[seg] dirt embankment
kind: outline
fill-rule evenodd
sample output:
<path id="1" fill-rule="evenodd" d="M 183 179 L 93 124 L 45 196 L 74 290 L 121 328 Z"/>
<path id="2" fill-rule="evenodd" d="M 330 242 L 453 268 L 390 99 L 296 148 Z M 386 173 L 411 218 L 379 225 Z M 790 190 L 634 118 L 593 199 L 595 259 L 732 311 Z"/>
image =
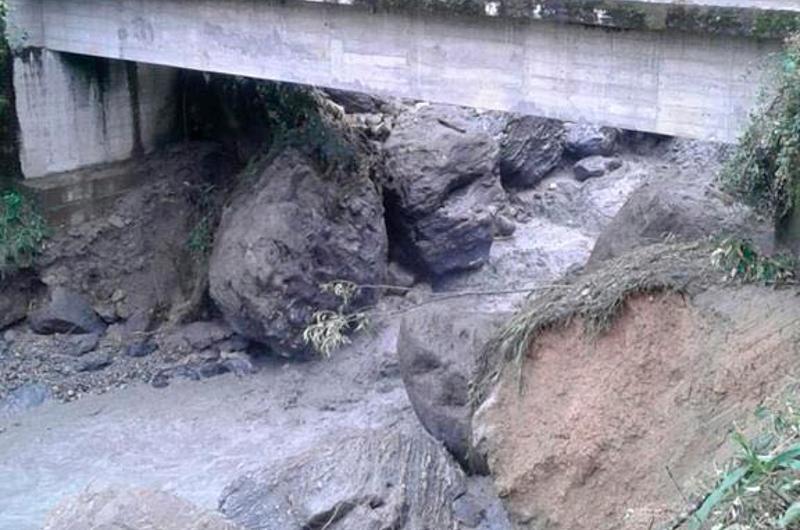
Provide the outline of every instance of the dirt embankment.
<path id="1" fill-rule="evenodd" d="M 669 291 L 626 295 L 608 332 L 597 334 L 587 331 L 586 322 L 597 317 L 588 312 L 541 330 L 525 354 L 520 370 L 514 362 L 504 366 L 475 416 L 475 441 L 487 458 L 494 480 L 515 525 L 527 529 L 637 529 L 660 528 L 687 508 L 684 496 L 696 491 L 695 477 L 730 456 L 729 434 L 733 422 L 747 417 L 763 400 L 783 390 L 797 372 L 800 302 L 793 289 L 777 290 L 754 286 L 734 286 L 712 281 L 698 289 L 687 288 L 684 295 Z M 569 292 L 592 298 L 600 287 L 589 278 L 571 287 Z M 552 295 L 549 310 L 557 307 Z"/>

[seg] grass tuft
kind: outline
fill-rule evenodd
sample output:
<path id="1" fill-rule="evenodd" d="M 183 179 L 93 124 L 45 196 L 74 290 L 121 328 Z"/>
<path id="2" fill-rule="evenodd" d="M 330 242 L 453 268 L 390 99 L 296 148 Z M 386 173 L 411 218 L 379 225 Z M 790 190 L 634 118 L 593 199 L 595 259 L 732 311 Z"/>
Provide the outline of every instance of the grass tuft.
<path id="1" fill-rule="evenodd" d="M 752 530 L 800 530 L 800 412 L 794 403 L 787 403 L 776 411 L 761 409 L 756 413 L 765 425 L 762 432 L 754 439 L 749 439 L 737 429 L 732 438 L 739 448 L 738 454 L 727 464 L 697 510 L 686 521 L 686 527 L 690 530 L 700 530 L 704 528 Z"/>

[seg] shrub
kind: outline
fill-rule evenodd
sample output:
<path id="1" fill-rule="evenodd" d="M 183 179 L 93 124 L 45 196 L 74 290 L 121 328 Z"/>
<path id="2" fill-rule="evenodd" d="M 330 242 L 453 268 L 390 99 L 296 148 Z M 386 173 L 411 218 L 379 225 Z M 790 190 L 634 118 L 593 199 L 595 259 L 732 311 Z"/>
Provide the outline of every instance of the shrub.
<path id="1" fill-rule="evenodd" d="M 771 86 L 774 91 L 774 97 L 764 103 L 751 117 L 751 123 L 743 136 L 735 153 L 723 173 L 723 179 L 728 189 L 738 194 L 747 202 L 772 215 L 778 224 L 785 219 L 800 200 L 800 34 L 788 39 Z"/>
<path id="2" fill-rule="evenodd" d="M 39 253 L 43 242 L 47 235 L 47 227 L 45 221 L 39 214 L 29 199 L 17 191 L 13 190 L 0 191 L 0 277 L 16 269 L 30 267 L 35 257 Z"/>

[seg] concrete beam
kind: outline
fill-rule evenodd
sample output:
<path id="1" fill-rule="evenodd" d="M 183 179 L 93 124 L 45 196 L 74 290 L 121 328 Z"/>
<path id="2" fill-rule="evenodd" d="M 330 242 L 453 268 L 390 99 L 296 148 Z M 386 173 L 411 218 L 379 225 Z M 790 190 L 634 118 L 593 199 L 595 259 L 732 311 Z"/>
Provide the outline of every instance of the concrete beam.
<path id="1" fill-rule="evenodd" d="M 177 67 L 547 116 L 570 121 L 580 120 L 644 131 L 727 142 L 737 139 L 758 91 L 762 69 L 771 53 L 778 50 L 781 42 L 710 33 L 637 30 L 616 31 L 583 25 L 523 21 L 500 17 L 477 17 L 366 9 L 309 1 L 227 0 L 42 0 L 44 43 L 47 49 Z"/>

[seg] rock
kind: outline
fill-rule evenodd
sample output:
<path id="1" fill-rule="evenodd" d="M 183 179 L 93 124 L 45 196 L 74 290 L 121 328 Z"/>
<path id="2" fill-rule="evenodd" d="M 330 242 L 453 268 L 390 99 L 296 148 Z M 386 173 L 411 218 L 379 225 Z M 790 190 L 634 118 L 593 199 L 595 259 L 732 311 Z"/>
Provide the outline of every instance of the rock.
<path id="1" fill-rule="evenodd" d="M 498 237 L 509 237 L 513 235 L 516 230 L 516 225 L 514 221 L 506 215 L 499 214 L 494 217 L 494 235 Z"/>
<path id="2" fill-rule="evenodd" d="M 110 354 L 108 352 L 98 351 L 86 355 L 80 358 L 75 364 L 75 370 L 78 372 L 88 372 L 100 370 L 110 365 L 113 361 Z"/>
<path id="3" fill-rule="evenodd" d="M 249 346 L 249 341 L 245 338 L 235 333 L 234 335 L 218 344 L 218 346 L 221 352 L 233 352 L 246 351 Z"/>
<path id="4" fill-rule="evenodd" d="M 125 356 L 136 358 L 146 357 L 157 350 L 158 346 L 149 340 L 143 340 L 128 345 L 125 350 Z"/>
<path id="5" fill-rule="evenodd" d="M 596 241 L 589 262 L 589 267 L 596 267 L 602 261 L 616 257 L 634 248 L 660 242 L 668 238 L 680 241 L 686 241 L 713 236 L 735 235 L 753 240 L 762 249 L 768 250 L 772 247 L 773 229 L 750 209 L 730 200 L 726 201 L 724 195 L 714 188 L 712 181 L 713 175 L 700 174 L 669 180 L 655 178 L 644 184 L 633 193 Z"/>
<path id="6" fill-rule="evenodd" d="M 214 348 L 234 335 L 233 330 L 223 322 L 211 321 L 198 321 L 176 328 L 161 340 L 161 348 L 171 353 L 186 354 Z"/>
<path id="7" fill-rule="evenodd" d="M 478 355 L 486 343 L 510 316 L 508 312 L 479 311 L 464 307 L 463 300 L 441 302 L 420 308 L 405 315 L 402 320 L 398 342 L 398 352 L 401 374 L 414 410 L 423 426 L 449 449 L 459 461 L 477 468 L 481 468 L 481 463 L 472 459 L 470 448 L 471 437 L 469 389 Z"/>
<path id="8" fill-rule="evenodd" d="M 78 357 L 93 351 L 98 345 L 100 339 L 100 335 L 96 333 L 90 333 L 92 334 L 87 334 L 64 337 L 61 343 L 61 354 Z"/>
<path id="9" fill-rule="evenodd" d="M 404 530 L 454 530 L 458 527 L 453 504 L 467 489 L 464 475 L 442 447 L 422 432 L 411 434 L 381 431 L 353 435 L 312 449 L 272 468 L 268 467 L 237 479 L 224 490 L 219 506 L 222 513 L 244 527 L 265 530 L 299 530 L 311 528 L 325 528 L 329 530 L 367 530 L 385 528 Z"/>
<path id="10" fill-rule="evenodd" d="M 389 263 L 387 271 L 387 281 L 389 285 L 405 288 L 412 288 L 416 282 L 414 274 L 398 263 L 393 261 Z"/>
<path id="11" fill-rule="evenodd" d="M 117 306 L 113 303 L 110 302 L 106 303 L 102 303 L 94 305 L 94 310 L 103 321 L 107 324 L 113 324 L 119 321 L 120 317 L 117 313 Z"/>
<path id="12" fill-rule="evenodd" d="M 464 528 L 479 530 L 513 530 L 513 529 L 501 501 L 498 497 L 490 477 L 474 475 L 469 477 L 468 491 L 454 503 L 454 516 Z"/>
<path id="13" fill-rule="evenodd" d="M 320 284 L 334 280 L 345 280 L 360 284 L 379 284 L 385 281 L 387 254 L 387 239 L 381 198 L 374 183 L 365 176 L 338 170 L 323 176 L 315 164 L 294 149 L 279 154 L 261 173 L 257 181 L 239 192 L 225 211 L 217 235 L 209 268 L 210 294 L 231 327 L 246 338 L 266 344 L 282 354 L 290 355 L 307 350 L 301 334 L 315 311 L 338 308 L 340 300 L 321 291 Z M 366 295 L 355 303 L 369 300 Z"/>
<path id="14" fill-rule="evenodd" d="M 26 383 L 11 391 L 4 399 L 0 400 L 0 418 L 13 415 L 39 406 L 52 397 L 51 389 L 46 385 L 41 383 Z"/>
<path id="15" fill-rule="evenodd" d="M 619 158 L 596 155 L 585 158 L 576 163 L 573 167 L 575 177 L 578 181 L 582 182 L 591 178 L 595 178 L 600 177 L 610 172 L 620 168 L 622 166 L 622 162 Z"/>
<path id="16" fill-rule="evenodd" d="M 505 199 L 497 174 L 498 145 L 492 135 L 474 124 L 474 111 L 454 107 L 430 105 L 400 115 L 389 139 L 384 143 L 387 201 L 390 228 L 407 254 L 407 260 L 425 272 L 438 276 L 454 271 L 479 267 L 487 259 L 492 242 L 492 204 Z"/>
<path id="17" fill-rule="evenodd" d="M 218 514 L 201 509 L 184 500 L 161 491 L 115 487 L 96 491 L 87 490 L 74 497 L 63 500 L 47 517 L 43 530 L 109 530 L 116 529 L 139 530 L 245 530 L 236 524 L 226 520 Z"/>
<path id="18" fill-rule="evenodd" d="M 188 355 L 177 364 L 163 369 L 154 376 L 150 383 L 155 387 L 160 388 L 166 387 L 172 378 L 178 377 L 196 381 L 220 375 L 231 372 L 238 376 L 242 376 L 256 372 L 256 368 L 248 354 L 241 352 L 225 352 L 221 353 L 211 350 L 201 352 Z"/>
<path id="19" fill-rule="evenodd" d="M 240 377 L 246 375 L 252 374 L 257 371 L 250 356 L 245 353 L 239 352 L 224 352 L 221 357 L 221 362 L 225 369 Z"/>
<path id="20" fill-rule="evenodd" d="M 37 294 L 40 289 L 40 285 L 33 275 L 25 272 L 19 272 L 15 273 L 3 273 L 6 275 L 0 277 L 0 331 L 24 319 L 28 311 L 29 304 L 34 300 Z"/>
<path id="21" fill-rule="evenodd" d="M 565 144 L 566 153 L 573 157 L 580 159 L 596 155 L 609 156 L 615 153 L 618 147 L 619 133 L 617 129 L 581 123 L 569 123 L 565 125 L 566 132 Z"/>
<path id="22" fill-rule="evenodd" d="M 52 290 L 49 301 L 42 307 L 32 312 L 28 316 L 29 325 L 34 332 L 41 334 L 65 333 L 72 334 L 103 333 L 106 326 L 83 296 L 62 287 L 57 287 Z"/>
<path id="23" fill-rule="evenodd" d="M 559 164 L 564 150 L 564 125 L 559 121 L 531 116 L 523 116 L 510 120 L 501 144 L 499 168 L 503 184 L 510 187 L 523 188 L 534 187 L 545 176 Z"/>
<path id="24" fill-rule="evenodd" d="M 463 193 L 454 194 L 442 207 L 433 214 L 414 222 L 413 231 L 409 232 L 412 249 L 416 251 L 418 267 L 438 278 L 454 272 L 479 268 L 488 260 L 493 240 L 493 216 L 489 211 L 484 209 L 486 198 L 481 188 L 463 190 Z"/>

